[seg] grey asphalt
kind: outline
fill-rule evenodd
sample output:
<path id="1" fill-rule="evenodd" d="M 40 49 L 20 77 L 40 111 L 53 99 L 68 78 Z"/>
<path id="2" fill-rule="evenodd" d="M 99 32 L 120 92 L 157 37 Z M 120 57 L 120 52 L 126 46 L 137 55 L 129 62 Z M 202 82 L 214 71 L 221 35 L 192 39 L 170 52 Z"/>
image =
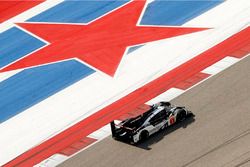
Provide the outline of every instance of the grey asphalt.
<path id="1" fill-rule="evenodd" d="M 162 166 L 167 167 L 250 167 L 250 55 L 243 60 L 186 92 L 172 101 L 174 104 L 186 106 L 195 113 L 196 116 L 185 121 L 155 135 L 145 142 L 136 146 L 116 141 L 109 137 L 83 151 L 61 164 L 60 167 L 154 167 Z"/>

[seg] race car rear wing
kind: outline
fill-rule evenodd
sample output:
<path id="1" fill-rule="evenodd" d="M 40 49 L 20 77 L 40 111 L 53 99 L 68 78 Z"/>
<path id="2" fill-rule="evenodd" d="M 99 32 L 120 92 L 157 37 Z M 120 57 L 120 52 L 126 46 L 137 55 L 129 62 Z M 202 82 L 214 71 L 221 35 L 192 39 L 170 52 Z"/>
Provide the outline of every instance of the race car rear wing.
<path id="1" fill-rule="evenodd" d="M 118 133 L 122 131 L 120 130 L 124 130 L 128 132 L 132 132 L 134 129 L 127 127 L 125 127 L 121 125 L 115 123 L 116 120 L 115 120 L 111 122 L 110 123 L 112 135 L 112 137 L 117 137 Z"/>
<path id="2" fill-rule="evenodd" d="M 117 129 L 113 120 L 112 122 L 110 122 L 111 129 L 112 137 L 116 137 L 117 135 L 116 131 L 117 133 L 116 129 L 117 131 Z"/>

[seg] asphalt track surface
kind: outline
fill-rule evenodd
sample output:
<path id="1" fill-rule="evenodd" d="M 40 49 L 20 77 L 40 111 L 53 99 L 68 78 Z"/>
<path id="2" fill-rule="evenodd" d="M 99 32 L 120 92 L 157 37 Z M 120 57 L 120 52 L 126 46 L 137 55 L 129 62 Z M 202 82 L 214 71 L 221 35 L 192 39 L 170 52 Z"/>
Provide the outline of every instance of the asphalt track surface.
<path id="1" fill-rule="evenodd" d="M 77 167 L 141 167 L 164 166 L 175 167 L 232 167 L 250 167 L 250 55 L 248 57 L 224 71 L 210 78 L 204 82 L 186 92 L 172 101 L 173 103 L 186 106 L 194 112 L 196 116 L 169 128 L 151 137 L 145 142 L 135 146 L 116 141 L 109 137 L 83 151 L 61 164 L 60 167 L 68 167 L 72 166 Z"/>

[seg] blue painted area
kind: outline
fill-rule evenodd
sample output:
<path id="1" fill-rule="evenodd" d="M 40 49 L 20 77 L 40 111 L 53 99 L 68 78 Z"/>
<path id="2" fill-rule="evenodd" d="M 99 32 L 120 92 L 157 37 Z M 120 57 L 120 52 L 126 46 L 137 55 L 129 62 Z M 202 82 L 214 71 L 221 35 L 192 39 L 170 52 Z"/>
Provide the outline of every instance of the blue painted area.
<path id="1" fill-rule="evenodd" d="M 52 8 L 28 20 L 28 21 L 39 22 L 53 22 L 74 23 L 87 23 L 118 7 L 127 2 L 129 1 L 127 0 L 89 0 L 85 1 L 67 1 L 63 2 Z"/>
<path id="2" fill-rule="evenodd" d="M 0 123 L 14 116 L 33 105 L 43 100 L 57 92 L 76 82 L 93 73 L 95 71 L 80 63 L 71 59 L 71 61 L 53 64 L 25 70 L 6 80 L 0 83 Z"/>
<path id="3" fill-rule="evenodd" d="M 194 0 L 181 0 L 173 1 L 175 0 L 170 1 L 156 0 L 148 5 L 146 9 L 145 13 L 141 21 L 141 24 L 150 25 L 169 25 L 176 26 L 181 25 L 190 20 L 198 16 L 212 8 L 223 2 L 224 1 L 210 0 L 204 0 L 200 1 Z"/>
<path id="4" fill-rule="evenodd" d="M 131 53 L 136 50 L 143 46 L 144 45 L 135 45 L 137 46 L 132 46 L 128 49 L 127 54 Z"/>
<path id="5" fill-rule="evenodd" d="M 33 37 L 17 28 L 12 28 L 0 34 L 0 45 L 1 43 L 0 50 L 0 68 L 1 68 L 18 59 L 35 50 L 45 45 L 45 43 Z"/>
<path id="6" fill-rule="evenodd" d="M 0 83 L 0 123 L 12 117 L 39 102 L 74 83 L 95 72 L 95 71 L 78 62 L 73 60 L 65 62 L 28 69 L 23 71 Z M 148 6 L 141 22 L 142 24 L 153 25 L 181 25 L 193 18 L 201 14 L 222 2 L 223 1 L 155 1 Z M 30 19 L 29 21 L 42 22 L 73 22 L 86 23 L 123 4 L 128 1 L 120 1 L 122 0 L 112 1 L 108 0 L 106 1 L 67 1 L 60 4 Z M 1 34 L 0 39 L 1 44 L 0 51 L 0 67 L 5 65 L 44 45 L 41 41 L 35 39 L 27 34 L 16 28 L 14 28 Z M 128 53 L 140 47 L 141 45 L 130 48 Z M 18 40 L 13 40 L 17 37 L 18 35 Z"/>
<path id="7" fill-rule="evenodd" d="M 76 61 L 72 60 L 72 61 L 48 65 L 29 69 L 23 71 L 0 83 L 0 123 L 14 116 L 61 90 L 95 72 L 95 71 Z M 86 23 L 110 11 L 127 2 L 128 1 L 115 0 L 117 1 L 66 1 L 30 19 L 29 21 L 56 22 L 79 22 Z M 3 39 L 2 37 L 3 43 L 7 46 L 1 47 L 6 54 L 11 53 L 15 55 L 12 59 L 8 55 L 9 59 L 1 62 L 3 66 L 33 51 L 28 49 L 35 45 L 38 48 L 44 45 L 43 43 L 39 45 L 33 37 L 16 28 L 12 30 L 5 32 Z M 17 35 L 17 33 L 27 35 L 21 37 Z M 13 46 L 13 42 L 17 42 L 17 44 Z M 18 36 L 18 40 L 14 39 Z M 8 47 L 13 48 L 8 50 Z M 18 54 L 20 52 L 23 54 Z M 17 41 L 20 40 L 20 43 Z"/>
<path id="8" fill-rule="evenodd" d="M 207 0 L 202 1 L 192 0 L 160 0 L 156 0 L 148 5 L 140 23 L 142 25 L 162 25 L 179 26 L 196 17 L 200 15 L 214 7 L 223 2 L 224 1 L 215 0 L 211 1 Z M 139 45 L 137 46 L 131 47 L 129 48 L 127 53 L 130 53 L 144 45 Z"/>

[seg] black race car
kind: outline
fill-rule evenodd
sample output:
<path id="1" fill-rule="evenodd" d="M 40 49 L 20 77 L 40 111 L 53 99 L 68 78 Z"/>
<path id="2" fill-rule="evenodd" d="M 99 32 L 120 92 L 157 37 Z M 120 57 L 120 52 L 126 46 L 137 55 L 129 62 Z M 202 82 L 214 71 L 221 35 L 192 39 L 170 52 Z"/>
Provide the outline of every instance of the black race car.
<path id="1" fill-rule="evenodd" d="M 158 103 L 151 106 L 149 110 L 142 114 L 136 117 L 124 120 L 117 124 L 113 121 L 109 124 L 111 124 L 112 138 L 117 139 L 126 140 L 132 143 L 137 143 L 140 141 L 144 140 L 149 137 L 149 136 L 178 122 L 184 121 L 187 117 L 192 116 L 193 116 L 193 113 L 185 108 L 185 107 L 176 106 L 172 106 L 169 102 L 165 102 L 163 101 Z"/>

